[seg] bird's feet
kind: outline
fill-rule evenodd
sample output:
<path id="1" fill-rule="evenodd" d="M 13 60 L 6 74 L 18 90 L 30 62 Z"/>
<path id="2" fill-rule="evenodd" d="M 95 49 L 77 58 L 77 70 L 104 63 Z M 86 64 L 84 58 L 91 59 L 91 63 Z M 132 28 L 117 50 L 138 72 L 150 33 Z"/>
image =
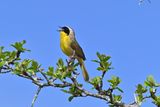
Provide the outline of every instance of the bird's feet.
<path id="1" fill-rule="evenodd" d="M 70 56 L 69 63 L 73 63 L 75 59 L 75 52 L 74 50 L 72 56 Z"/>
<path id="2" fill-rule="evenodd" d="M 69 62 L 68 60 L 69 65 L 73 65 L 71 64 L 74 63 L 75 58 L 74 57 L 70 57 Z"/>

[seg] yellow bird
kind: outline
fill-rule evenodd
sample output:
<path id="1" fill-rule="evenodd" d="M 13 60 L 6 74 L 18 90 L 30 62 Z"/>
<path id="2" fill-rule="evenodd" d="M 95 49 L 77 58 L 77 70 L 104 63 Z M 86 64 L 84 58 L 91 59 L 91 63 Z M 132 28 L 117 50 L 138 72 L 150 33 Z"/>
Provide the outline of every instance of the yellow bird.
<path id="1" fill-rule="evenodd" d="M 82 73 L 85 81 L 88 81 L 89 80 L 89 76 L 85 67 L 84 62 L 84 61 L 86 58 L 82 49 L 78 43 L 75 37 L 75 33 L 73 29 L 71 27 L 65 26 L 64 27 L 60 27 L 60 29 L 58 30 L 60 33 L 60 45 L 61 49 L 63 52 L 65 54 L 71 58 L 73 58 L 73 57 L 77 59 L 79 63 L 82 70 Z"/>

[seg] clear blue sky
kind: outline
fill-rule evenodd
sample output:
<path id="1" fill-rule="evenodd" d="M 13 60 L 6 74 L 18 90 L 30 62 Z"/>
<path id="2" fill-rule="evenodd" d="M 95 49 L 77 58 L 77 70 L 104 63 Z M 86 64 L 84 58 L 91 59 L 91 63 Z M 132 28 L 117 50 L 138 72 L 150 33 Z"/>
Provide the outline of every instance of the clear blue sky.
<path id="1" fill-rule="evenodd" d="M 5 47 L 10 50 L 9 44 L 13 43 L 17 41 L 26 40 L 27 42 L 26 47 L 32 51 L 22 56 L 26 58 L 34 59 L 40 62 L 45 69 L 49 66 L 55 66 L 56 61 L 60 58 L 66 59 L 67 58 L 61 51 L 59 47 L 59 33 L 56 31 L 58 26 L 69 25 L 75 29 L 77 39 L 84 51 L 87 58 L 86 65 L 90 75 L 92 77 L 99 75 L 99 72 L 95 70 L 97 65 L 90 61 L 96 58 L 96 51 L 112 56 L 111 60 L 113 64 L 114 70 L 107 74 L 108 80 L 112 74 L 121 77 L 122 81 L 121 86 L 125 93 L 123 95 L 123 101 L 128 102 L 133 101 L 133 93 L 134 93 L 136 84 L 141 83 L 145 80 L 147 76 L 151 74 L 160 82 L 159 74 L 160 72 L 160 41 L 160 12 L 159 14 L 160 6 L 159 7 L 160 1 L 156 0 L 152 0 L 151 4 L 146 2 L 140 6 L 138 4 L 138 0 L 66 0 L 0 0 L 0 45 Z M 1 86 L 0 91 L 0 101 L 2 107 L 30 107 L 31 101 L 37 88 L 30 81 L 20 78 L 18 78 L 14 75 L 6 75 L 0 75 L 0 82 Z M 106 102 L 92 98 L 77 98 L 70 102 L 67 101 L 68 95 L 64 94 L 59 89 L 49 88 L 45 88 L 40 94 L 34 107 L 56 107 L 54 106 L 65 107 L 67 106 L 72 107 L 106 107 Z M 152 103 L 146 103 L 141 107 L 153 107 Z M 83 80 L 80 75 L 80 80 Z"/>

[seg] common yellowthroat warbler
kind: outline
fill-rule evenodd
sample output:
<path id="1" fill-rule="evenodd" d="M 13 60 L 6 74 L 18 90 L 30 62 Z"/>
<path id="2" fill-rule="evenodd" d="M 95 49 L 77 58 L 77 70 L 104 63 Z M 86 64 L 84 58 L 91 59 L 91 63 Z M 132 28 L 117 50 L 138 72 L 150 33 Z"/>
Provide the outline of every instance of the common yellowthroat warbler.
<path id="1" fill-rule="evenodd" d="M 85 82 L 86 81 L 90 80 L 89 79 L 89 76 L 85 67 L 84 62 L 84 61 L 86 58 L 82 49 L 78 43 L 75 37 L 75 33 L 73 29 L 72 28 L 67 26 L 62 26 L 64 27 L 60 27 L 58 31 L 60 32 L 60 45 L 61 49 L 63 52 L 65 54 L 71 58 L 73 57 L 77 59 L 80 65 Z"/>

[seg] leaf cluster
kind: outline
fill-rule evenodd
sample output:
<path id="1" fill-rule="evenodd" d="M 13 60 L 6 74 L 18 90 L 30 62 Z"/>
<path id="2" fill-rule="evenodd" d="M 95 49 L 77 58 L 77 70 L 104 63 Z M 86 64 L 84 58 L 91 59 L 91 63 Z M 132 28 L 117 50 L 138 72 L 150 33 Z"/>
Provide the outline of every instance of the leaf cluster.
<path id="1" fill-rule="evenodd" d="M 160 84 L 156 82 L 153 76 L 151 74 L 150 77 L 149 75 L 145 81 L 144 82 L 144 86 L 143 84 L 139 84 L 138 83 L 137 88 L 135 92 L 137 95 L 137 101 L 140 105 L 145 99 L 150 98 L 151 98 L 153 103 L 158 106 L 160 106 L 160 96 L 158 96 L 156 92 L 158 92 L 156 91 L 160 88 Z"/>
<path id="2" fill-rule="evenodd" d="M 79 76 L 79 71 L 78 73 L 77 66 L 80 64 L 75 62 L 74 60 L 64 61 L 60 58 L 57 62 L 55 67 L 49 66 L 47 70 L 45 71 L 38 62 L 32 59 L 21 59 L 21 54 L 26 52 L 30 50 L 24 48 L 24 44 L 27 42 L 25 40 L 21 42 L 17 42 L 11 45 L 14 49 L 13 51 L 6 51 L 5 52 L 4 47 L 0 47 L 0 74 L 7 73 L 11 73 L 23 78 L 30 80 L 37 86 L 38 86 L 40 90 L 45 87 L 52 87 L 61 88 L 61 91 L 71 95 L 68 99 L 70 101 L 77 97 L 86 97 L 88 96 L 104 100 L 104 101 L 108 102 L 110 107 L 129 107 L 124 103 L 122 101 L 122 96 L 118 94 L 116 94 L 117 91 L 123 94 L 123 90 L 119 87 L 120 82 L 121 84 L 121 79 L 117 76 L 113 76 L 109 79 L 106 80 L 105 77 L 106 76 L 108 71 L 112 69 L 112 64 L 110 61 L 110 56 L 97 52 L 97 59 L 92 61 L 98 64 L 97 70 L 100 71 L 100 76 L 96 76 L 92 78 L 88 81 L 88 83 L 94 91 L 89 91 L 85 88 L 83 84 L 78 81 L 77 77 Z M 155 80 L 153 76 L 148 76 L 146 80 L 145 79 L 144 84 L 137 84 L 135 92 L 136 96 L 135 100 L 136 98 L 135 104 L 141 105 L 142 102 L 150 98 L 155 105 L 160 106 L 160 97 L 157 92 L 160 88 L 160 84 Z M 108 84 L 109 86 L 107 87 L 104 86 Z M 37 98 L 37 94 L 36 97 L 34 98 Z"/>

